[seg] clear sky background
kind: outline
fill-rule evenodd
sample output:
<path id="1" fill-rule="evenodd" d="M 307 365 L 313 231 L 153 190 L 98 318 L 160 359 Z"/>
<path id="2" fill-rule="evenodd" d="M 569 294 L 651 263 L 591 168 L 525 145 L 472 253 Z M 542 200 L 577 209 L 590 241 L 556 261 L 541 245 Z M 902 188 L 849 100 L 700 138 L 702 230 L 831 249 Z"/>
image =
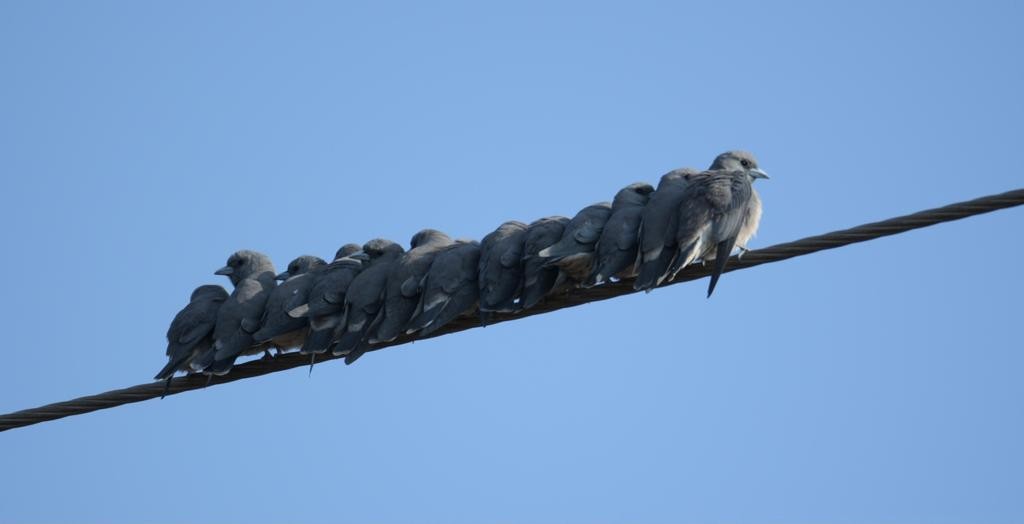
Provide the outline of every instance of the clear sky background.
<path id="1" fill-rule="evenodd" d="M 329 257 L 339 245 L 382 235 L 402 242 L 424 226 L 479 239 L 503 221 L 572 213 L 636 180 L 653 182 L 672 167 L 704 166 L 726 148 L 750 149 L 774 178 L 757 183 L 766 209 L 754 248 L 1023 186 L 1023 10 L 1017 2 L 714 3 L 378 2 L 7 2 L 0 4 L 0 149 L 4 350 L 0 413 L 146 382 L 164 363 L 165 327 L 198 284 L 228 282 L 212 274 L 236 248 L 263 250 L 282 268 L 300 253 Z M 453 335 L 369 355 L 350 368 L 338 362 L 297 370 L 0 433 L 0 522 L 1024 522 L 1024 344 L 1020 339 L 1024 209 L 1015 209 L 726 275 L 709 301 L 702 281 Z"/>

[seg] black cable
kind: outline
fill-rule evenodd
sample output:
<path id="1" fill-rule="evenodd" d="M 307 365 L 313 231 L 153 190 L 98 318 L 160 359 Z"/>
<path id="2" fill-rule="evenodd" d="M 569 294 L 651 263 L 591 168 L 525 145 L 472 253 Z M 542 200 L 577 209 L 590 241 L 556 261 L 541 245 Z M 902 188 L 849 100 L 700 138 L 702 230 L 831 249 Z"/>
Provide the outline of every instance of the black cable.
<path id="1" fill-rule="evenodd" d="M 993 195 L 880 221 L 747 252 L 742 258 L 732 257 L 725 271 L 743 269 L 904 232 L 1024 204 L 1024 188 Z M 162 381 L 134 386 L 15 412 L 0 416 L 0 431 L 160 397 L 164 394 L 166 384 Z M 251 361 L 234 367 L 228 375 L 210 378 L 202 375 L 190 375 L 172 379 L 165 394 L 170 395 L 302 366 L 309 366 L 309 357 L 290 352 L 272 359 Z M 494 314 L 489 325 L 634 293 L 631 279 L 590 288 L 583 288 L 548 297 L 534 308 L 516 314 Z M 424 339 L 480 327 L 474 315 L 455 320 Z M 671 282 L 665 283 L 662 287 L 701 278 L 709 274 L 709 269 L 695 264 L 684 270 Z M 414 335 L 400 337 L 392 342 L 371 346 L 371 351 L 406 343 L 419 338 Z M 316 359 L 321 362 L 338 358 L 328 354 Z"/>

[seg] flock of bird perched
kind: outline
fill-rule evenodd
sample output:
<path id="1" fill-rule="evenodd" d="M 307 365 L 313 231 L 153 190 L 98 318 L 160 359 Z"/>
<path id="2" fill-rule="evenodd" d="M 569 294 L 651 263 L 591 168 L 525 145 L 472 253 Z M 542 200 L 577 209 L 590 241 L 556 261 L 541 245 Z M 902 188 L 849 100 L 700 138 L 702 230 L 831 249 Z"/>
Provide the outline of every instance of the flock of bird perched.
<path id="1" fill-rule="evenodd" d="M 645 183 L 634 183 L 620 190 L 611 201 L 585 207 L 571 219 L 556 215 L 531 222 L 506 221 L 481 241 L 454 240 L 438 230 L 426 229 L 413 235 L 408 252 L 395 242 L 377 238 L 362 245 L 348 244 L 338 250 L 332 263 L 308 254 L 297 258 L 279 275 L 268 256 L 249 250 L 236 251 L 215 274 L 227 276 L 235 288 L 230 294 L 218 284 L 196 287 L 188 303 L 175 317 L 168 331 L 167 364 L 154 378 L 169 381 L 178 370 L 220 375 L 228 373 L 239 356 L 284 351 L 296 348 L 313 358 L 328 351 L 352 364 L 371 344 L 390 341 L 402 334 L 429 334 L 456 318 L 478 311 L 483 323 L 492 312 L 516 312 L 531 308 L 551 294 L 625 278 L 635 278 L 634 289 L 650 291 L 693 262 L 714 263 L 707 296 L 711 295 L 733 249 L 746 250 L 746 242 L 756 233 L 761 214 L 761 202 L 751 183 L 757 178 L 768 178 L 749 152 L 731 151 L 718 155 L 708 170 L 676 169 L 662 176 L 656 189 Z"/>

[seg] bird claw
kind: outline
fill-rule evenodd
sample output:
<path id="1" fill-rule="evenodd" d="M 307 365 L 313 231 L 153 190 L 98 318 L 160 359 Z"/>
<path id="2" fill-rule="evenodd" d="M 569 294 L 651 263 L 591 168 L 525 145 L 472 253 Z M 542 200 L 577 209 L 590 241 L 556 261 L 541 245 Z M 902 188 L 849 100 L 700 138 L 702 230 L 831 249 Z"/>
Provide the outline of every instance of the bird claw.
<path id="1" fill-rule="evenodd" d="M 738 251 L 737 256 L 737 260 L 741 260 L 744 255 L 751 250 L 743 246 L 737 246 Z"/>
<path id="2" fill-rule="evenodd" d="M 274 357 L 269 350 L 269 349 L 265 350 L 264 349 L 264 354 L 262 358 L 262 360 L 273 360 Z"/>

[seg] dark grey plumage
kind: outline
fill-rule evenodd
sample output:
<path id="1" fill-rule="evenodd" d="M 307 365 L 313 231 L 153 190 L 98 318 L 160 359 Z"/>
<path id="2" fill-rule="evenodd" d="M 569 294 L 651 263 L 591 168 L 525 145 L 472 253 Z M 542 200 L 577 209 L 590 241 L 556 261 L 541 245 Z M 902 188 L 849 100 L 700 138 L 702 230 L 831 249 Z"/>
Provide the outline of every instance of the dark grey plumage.
<path id="1" fill-rule="evenodd" d="M 479 296 L 478 277 L 480 254 L 480 243 L 473 241 L 460 241 L 443 248 L 437 253 L 423 281 L 419 304 L 408 325 L 407 334 L 419 331 L 421 336 L 426 336 L 463 314 L 471 312 L 476 308 Z"/>
<path id="2" fill-rule="evenodd" d="M 522 287 L 523 268 L 522 259 L 527 227 L 524 223 L 517 221 L 506 221 L 494 231 L 485 236 L 481 243 L 480 257 L 478 268 L 479 308 L 482 313 L 493 312 L 513 312 L 518 310 L 515 301 Z"/>
<path id="3" fill-rule="evenodd" d="M 351 363 L 366 351 L 366 335 L 376 328 L 376 321 L 381 318 L 379 314 L 383 303 L 387 277 L 398 258 L 404 253 L 404 249 L 398 244 L 392 241 L 383 239 L 374 239 L 364 245 L 363 252 L 354 256 L 360 257 L 364 254 L 368 257 L 367 265 L 353 280 L 349 286 L 344 298 L 345 322 L 337 327 L 334 338 L 336 343 L 331 349 L 333 355 L 346 354 L 346 362 Z"/>
<path id="4" fill-rule="evenodd" d="M 662 176 L 656 189 L 650 196 L 646 205 L 641 212 L 640 227 L 638 234 L 638 253 L 636 261 L 637 275 L 633 289 L 649 291 L 661 283 L 664 279 L 677 250 L 675 236 L 678 224 L 678 210 L 690 178 L 700 172 L 691 168 L 683 168 L 671 171 Z"/>
<path id="5" fill-rule="evenodd" d="M 570 219 L 562 216 L 553 216 L 536 220 L 528 226 L 524 244 L 523 261 L 523 289 L 521 295 L 520 304 L 522 309 L 528 309 L 536 305 L 550 292 L 555 288 L 561 270 L 557 267 L 547 266 L 545 258 L 538 256 L 540 251 L 557 243 L 561 238 Z"/>
<path id="6" fill-rule="evenodd" d="M 284 281 L 271 291 L 265 307 L 259 330 L 252 335 L 256 343 L 270 342 L 280 353 L 292 348 L 301 347 L 306 337 L 308 319 L 303 317 L 295 318 L 288 314 L 290 304 L 294 301 L 305 303 L 309 293 L 328 263 L 316 256 L 306 255 L 295 258 L 289 265 L 286 271 L 278 275 L 275 279 Z"/>
<path id="7" fill-rule="evenodd" d="M 612 277 L 620 278 L 634 276 L 641 215 L 654 189 L 650 184 L 638 182 L 625 187 L 617 193 L 612 203 L 612 210 L 595 248 L 593 269 L 588 280 L 589 285 L 599 284 Z"/>
<path id="8" fill-rule="evenodd" d="M 540 251 L 538 255 L 548 259 L 546 265 L 559 267 L 565 274 L 575 282 L 582 283 L 589 277 L 592 267 L 593 254 L 598 240 L 611 213 L 611 202 L 602 202 L 585 207 L 576 214 L 565 227 L 562 237 L 557 243 Z"/>
<path id="9" fill-rule="evenodd" d="M 227 291 L 220 285 L 204 285 L 196 288 L 191 295 L 189 304 L 177 313 L 170 325 L 166 334 L 168 342 L 166 353 L 169 362 L 154 376 L 155 380 L 170 380 L 175 372 L 185 370 L 188 364 L 194 357 L 207 351 L 213 344 L 212 336 L 219 308 L 228 297 Z"/>
<path id="10" fill-rule="evenodd" d="M 211 349 L 205 353 L 199 365 L 204 371 L 219 375 L 227 374 L 239 355 L 257 353 L 265 349 L 255 343 L 253 335 L 258 329 L 267 300 L 271 292 L 276 286 L 274 266 L 268 257 L 258 252 L 243 250 L 230 255 L 226 266 L 216 271 L 215 274 L 228 276 L 235 288 L 219 309 L 213 335 L 214 343 Z"/>
<path id="11" fill-rule="evenodd" d="M 438 252 L 443 248 L 452 244 L 453 240 L 445 233 L 432 229 L 425 229 L 415 233 L 410 242 L 410 250 L 403 254 L 394 264 L 387 278 L 383 308 L 381 312 L 382 316 L 375 329 L 368 337 L 369 343 L 374 343 L 392 341 L 406 330 L 419 302 L 423 282 Z"/>
<path id="12" fill-rule="evenodd" d="M 289 316 L 309 319 L 310 329 L 301 350 L 301 354 L 318 354 L 326 352 L 333 341 L 336 329 L 343 320 L 345 295 L 351 283 L 361 270 L 369 255 L 361 251 L 361 247 L 355 244 L 349 244 L 339 249 L 333 262 L 324 267 L 322 273 L 309 291 L 306 302 L 301 303 L 297 300 L 289 304 Z"/>
<path id="13" fill-rule="evenodd" d="M 358 244 L 352 243 L 347 243 L 340 247 L 336 252 L 333 261 L 348 257 L 361 251 L 363 247 Z"/>
<path id="14" fill-rule="evenodd" d="M 757 178 L 768 178 L 751 154 L 743 151 L 729 151 L 718 156 L 709 170 L 691 178 L 678 211 L 678 227 L 676 232 L 677 254 L 668 271 L 669 278 L 673 278 L 678 272 L 697 259 L 715 262 L 708 288 L 708 296 L 711 295 L 728 259 L 742 232 L 751 232 L 751 203 L 753 196 L 752 182 Z M 760 213 L 759 206 L 756 214 L 759 219 Z"/>

